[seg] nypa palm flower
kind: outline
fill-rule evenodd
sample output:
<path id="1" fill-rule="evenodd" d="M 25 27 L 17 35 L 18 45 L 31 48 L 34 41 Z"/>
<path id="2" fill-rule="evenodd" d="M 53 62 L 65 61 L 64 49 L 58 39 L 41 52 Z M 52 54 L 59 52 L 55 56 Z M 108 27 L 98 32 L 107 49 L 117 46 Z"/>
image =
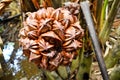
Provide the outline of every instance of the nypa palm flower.
<path id="1" fill-rule="evenodd" d="M 55 9 L 51 7 L 47 7 L 49 8 L 43 8 L 38 10 L 38 11 L 30 13 L 24 22 L 24 26 L 20 31 L 20 43 L 23 48 L 24 53 L 27 57 L 28 55 L 29 60 L 35 63 L 38 67 L 46 69 L 51 71 L 57 69 L 58 66 L 61 65 L 66 65 L 70 64 L 73 59 L 77 56 L 77 50 L 81 48 L 82 46 L 82 38 L 84 34 L 84 30 L 81 27 L 79 23 L 79 21 L 75 15 L 71 14 L 71 12 L 64 8 L 61 8 Z"/>

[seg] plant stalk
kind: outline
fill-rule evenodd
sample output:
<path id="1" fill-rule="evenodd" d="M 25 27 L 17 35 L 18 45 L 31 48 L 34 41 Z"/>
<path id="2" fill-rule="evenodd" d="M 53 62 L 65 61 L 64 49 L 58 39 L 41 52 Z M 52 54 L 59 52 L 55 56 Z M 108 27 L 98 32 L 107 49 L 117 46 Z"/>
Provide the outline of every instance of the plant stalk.
<path id="1" fill-rule="evenodd" d="M 91 37 L 94 49 L 95 53 L 96 53 L 96 57 L 98 61 L 99 66 L 101 71 L 102 76 L 104 80 L 109 80 L 108 73 L 107 75 L 107 70 L 102 56 L 102 52 L 100 48 L 100 44 L 99 44 L 98 40 L 94 27 L 93 21 L 90 13 L 90 10 L 88 2 L 89 1 L 85 1 L 80 3 L 83 13 L 85 17 L 88 29 Z"/>

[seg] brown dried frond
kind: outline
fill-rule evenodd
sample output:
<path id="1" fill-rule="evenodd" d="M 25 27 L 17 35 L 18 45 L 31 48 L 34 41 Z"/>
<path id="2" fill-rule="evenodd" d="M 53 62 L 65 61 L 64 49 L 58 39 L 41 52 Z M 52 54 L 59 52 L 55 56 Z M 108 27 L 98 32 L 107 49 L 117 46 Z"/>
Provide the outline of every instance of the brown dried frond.
<path id="1" fill-rule="evenodd" d="M 1 0 L 0 3 L 0 16 L 2 14 L 4 10 L 12 1 L 13 0 Z"/>

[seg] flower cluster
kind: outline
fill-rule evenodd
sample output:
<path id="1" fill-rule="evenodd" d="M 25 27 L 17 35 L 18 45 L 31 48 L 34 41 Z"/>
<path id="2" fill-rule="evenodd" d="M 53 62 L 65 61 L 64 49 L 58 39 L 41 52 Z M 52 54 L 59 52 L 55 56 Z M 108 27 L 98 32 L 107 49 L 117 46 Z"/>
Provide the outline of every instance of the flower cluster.
<path id="1" fill-rule="evenodd" d="M 79 21 L 75 15 L 71 14 L 71 12 L 64 8 L 61 8 L 55 9 L 51 7 L 47 7 L 49 8 L 44 8 L 40 9 L 37 11 L 29 14 L 25 21 L 24 22 L 24 26 L 20 31 L 20 43 L 23 48 L 24 53 L 27 57 L 28 55 L 29 60 L 35 63 L 38 67 L 46 69 L 51 71 L 57 69 L 58 66 L 61 65 L 68 65 L 77 55 L 77 50 L 82 47 L 82 38 L 84 34 L 84 31 L 81 27 L 79 23 Z"/>

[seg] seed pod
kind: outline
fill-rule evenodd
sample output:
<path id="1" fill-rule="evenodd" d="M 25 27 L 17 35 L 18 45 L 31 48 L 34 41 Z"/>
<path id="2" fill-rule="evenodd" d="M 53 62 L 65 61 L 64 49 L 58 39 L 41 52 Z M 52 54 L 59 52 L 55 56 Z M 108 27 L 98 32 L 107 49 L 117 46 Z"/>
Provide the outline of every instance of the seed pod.
<path id="1" fill-rule="evenodd" d="M 42 8 L 36 12 L 30 13 L 24 22 L 24 26 L 20 31 L 20 43 L 23 48 L 24 52 L 25 55 L 28 56 L 29 60 L 30 61 L 34 62 L 38 67 L 52 71 L 53 70 L 57 69 L 59 66 L 60 65 L 65 65 L 63 66 L 69 65 L 72 61 L 73 59 L 77 57 L 77 50 L 81 48 L 82 46 L 82 38 L 84 34 L 84 31 L 79 24 L 79 21 L 75 15 L 71 14 L 71 12 L 64 8 L 61 8 L 55 9 L 51 7 L 47 7 L 49 8 Z"/>

